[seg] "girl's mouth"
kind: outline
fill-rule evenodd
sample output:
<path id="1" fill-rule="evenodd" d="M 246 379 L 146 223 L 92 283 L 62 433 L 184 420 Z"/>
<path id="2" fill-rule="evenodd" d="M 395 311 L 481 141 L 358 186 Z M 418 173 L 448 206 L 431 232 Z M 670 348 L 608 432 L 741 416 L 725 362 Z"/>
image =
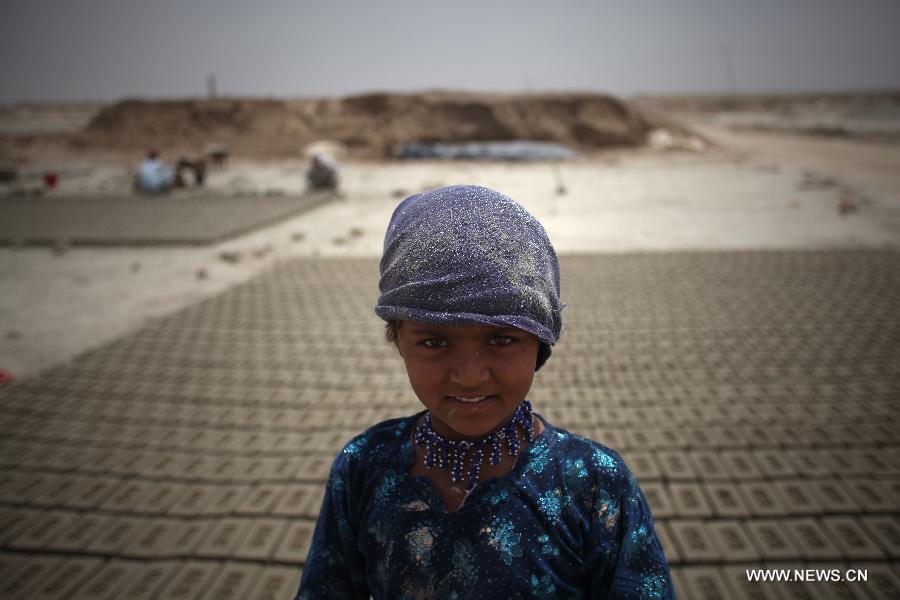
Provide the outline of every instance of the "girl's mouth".
<path id="1" fill-rule="evenodd" d="M 470 404 L 472 405 L 481 403 L 490 398 L 493 398 L 493 396 L 483 396 L 449 396 L 447 397 L 453 400 L 465 404 Z"/>

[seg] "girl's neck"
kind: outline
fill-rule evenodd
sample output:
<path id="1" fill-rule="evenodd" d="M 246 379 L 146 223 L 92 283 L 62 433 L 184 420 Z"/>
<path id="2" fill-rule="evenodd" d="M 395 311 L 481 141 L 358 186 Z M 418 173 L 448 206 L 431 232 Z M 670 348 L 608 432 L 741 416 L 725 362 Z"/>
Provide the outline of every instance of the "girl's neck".
<path id="1" fill-rule="evenodd" d="M 441 498 L 443 502 L 445 510 L 453 512 L 460 508 L 472 490 L 467 488 L 467 482 L 465 478 L 458 482 L 452 480 L 449 469 L 436 467 L 428 468 L 426 464 L 426 448 L 413 444 L 415 459 L 410 470 L 410 475 L 424 477 L 430 481 Z M 500 478 L 506 476 L 515 468 L 518 456 L 510 456 L 508 452 L 503 452 L 499 464 L 493 465 L 485 457 L 479 471 L 478 482 Z M 544 432 L 545 426 L 540 418 L 533 416 L 533 424 L 534 438 Z M 463 465 L 463 472 L 468 473 L 471 468 L 471 456 Z M 518 432 L 520 438 L 524 440 L 525 430 L 521 428 Z M 424 414 L 417 422 L 417 427 L 421 425 L 424 418 Z M 524 442 L 520 448 L 520 452 L 529 446 Z"/>

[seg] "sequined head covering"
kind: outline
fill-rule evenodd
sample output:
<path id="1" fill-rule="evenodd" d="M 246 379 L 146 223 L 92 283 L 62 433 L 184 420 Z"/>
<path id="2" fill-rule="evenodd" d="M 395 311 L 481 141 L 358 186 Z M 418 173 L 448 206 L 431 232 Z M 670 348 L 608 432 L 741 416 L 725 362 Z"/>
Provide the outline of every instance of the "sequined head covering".
<path id="1" fill-rule="evenodd" d="M 384 320 L 407 320 L 451 326 L 482 324 L 517 328 L 530 332 L 540 340 L 546 354 L 538 366 L 549 356 L 549 348 L 558 341 L 561 331 L 560 274 L 557 256 L 542 225 L 520 205 L 510 198 L 489 188 L 467 185 L 455 185 L 411 196 L 402 202 L 393 213 L 384 241 L 384 252 L 380 265 L 380 297 L 374 312 Z"/>

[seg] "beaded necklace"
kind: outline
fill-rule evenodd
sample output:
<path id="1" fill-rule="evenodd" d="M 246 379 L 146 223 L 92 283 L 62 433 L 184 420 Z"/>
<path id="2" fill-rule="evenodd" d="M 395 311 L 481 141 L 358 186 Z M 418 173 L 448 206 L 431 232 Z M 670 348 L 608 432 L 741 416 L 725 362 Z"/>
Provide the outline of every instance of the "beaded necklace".
<path id="1" fill-rule="evenodd" d="M 502 443 L 506 442 L 510 456 L 517 456 L 519 449 L 517 425 L 523 427 L 528 444 L 533 440 L 534 430 L 532 407 L 527 398 L 517 408 L 510 422 L 500 429 L 477 440 L 451 440 L 433 430 L 430 412 L 426 414 L 421 424 L 415 430 L 414 439 L 416 446 L 425 448 L 425 467 L 431 469 L 434 465 L 445 470 L 449 465 L 452 482 L 462 481 L 465 462 L 471 454 L 472 460 L 469 470 L 466 492 L 470 491 L 477 484 L 482 461 L 487 447 L 493 445 L 489 460 L 490 464 L 494 466 L 500 463 L 502 456 Z"/>

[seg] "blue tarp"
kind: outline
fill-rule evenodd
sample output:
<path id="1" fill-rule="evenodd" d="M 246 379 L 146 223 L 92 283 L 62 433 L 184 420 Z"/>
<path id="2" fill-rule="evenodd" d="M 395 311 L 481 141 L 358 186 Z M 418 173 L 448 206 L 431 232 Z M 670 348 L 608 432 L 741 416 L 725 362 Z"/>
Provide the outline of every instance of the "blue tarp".
<path id="1" fill-rule="evenodd" d="M 397 157 L 401 159 L 483 160 L 533 161 L 550 160 L 566 160 L 579 158 L 580 154 L 560 144 L 548 142 L 521 140 L 511 141 L 486 141 L 459 143 L 437 143 L 419 142 L 403 144 L 397 152 Z"/>

